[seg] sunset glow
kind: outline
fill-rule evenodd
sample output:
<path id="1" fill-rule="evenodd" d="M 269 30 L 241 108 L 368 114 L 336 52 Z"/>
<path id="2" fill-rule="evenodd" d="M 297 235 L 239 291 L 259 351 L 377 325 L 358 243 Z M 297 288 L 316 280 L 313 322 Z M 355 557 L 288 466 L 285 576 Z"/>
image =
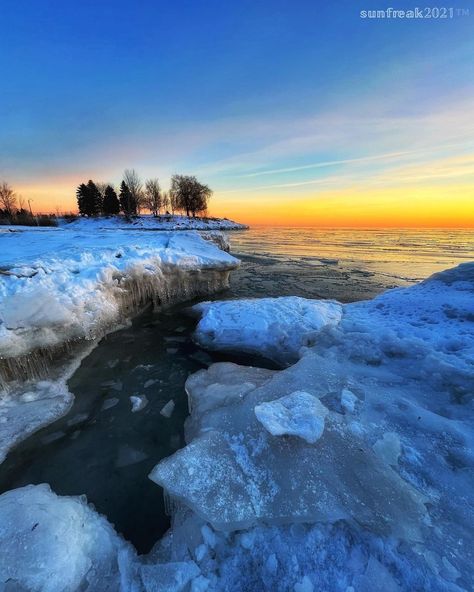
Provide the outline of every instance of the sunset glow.
<path id="1" fill-rule="evenodd" d="M 183 8 L 145 2 L 139 14 L 124 2 L 114 3 L 114 28 L 102 27 L 111 17 L 107 5 L 56 8 L 32 7 L 28 14 L 6 8 L 6 42 L 0 65 L 12 84 L 0 97 L 3 136 L 0 145 L 0 179 L 8 181 L 35 212 L 76 212 L 75 187 L 89 179 L 119 185 L 124 168 L 135 168 L 142 177 L 158 177 L 165 190 L 173 173 L 195 175 L 214 190 L 209 213 L 253 224 L 324 226 L 474 227 L 474 38 L 471 19 L 458 17 L 445 21 L 416 22 L 361 19 L 357 3 L 322 7 L 313 2 L 302 2 L 298 8 L 277 1 L 269 14 L 264 3 L 244 2 L 240 7 L 211 2 L 202 8 L 187 6 L 178 37 L 167 24 L 183 14 Z M 16 43 L 34 30 L 36 42 Z M 156 24 L 149 36 L 141 33 L 150 21 Z"/>

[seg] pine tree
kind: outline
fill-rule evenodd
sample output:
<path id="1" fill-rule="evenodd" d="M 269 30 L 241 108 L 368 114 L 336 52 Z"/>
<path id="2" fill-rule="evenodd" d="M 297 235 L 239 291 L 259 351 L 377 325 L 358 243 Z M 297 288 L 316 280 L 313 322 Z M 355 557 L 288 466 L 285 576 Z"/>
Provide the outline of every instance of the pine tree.
<path id="1" fill-rule="evenodd" d="M 120 195 L 119 199 L 120 203 L 120 207 L 123 212 L 126 216 L 132 216 L 136 215 L 137 211 L 137 204 L 130 190 L 125 181 L 122 181 L 120 191 Z"/>
<path id="2" fill-rule="evenodd" d="M 103 214 L 108 215 L 115 215 L 119 213 L 120 209 L 120 204 L 116 193 L 112 186 L 108 185 L 105 189 L 103 202 L 102 206 L 102 210 Z"/>
<path id="3" fill-rule="evenodd" d="M 83 183 L 78 186 L 76 192 L 79 214 L 83 216 L 87 214 L 88 190 L 87 186 Z"/>
<path id="4" fill-rule="evenodd" d="M 89 180 L 87 185 L 88 195 L 88 205 L 89 215 L 95 216 L 101 213 L 102 207 L 102 197 L 100 191 L 92 180 Z"/>

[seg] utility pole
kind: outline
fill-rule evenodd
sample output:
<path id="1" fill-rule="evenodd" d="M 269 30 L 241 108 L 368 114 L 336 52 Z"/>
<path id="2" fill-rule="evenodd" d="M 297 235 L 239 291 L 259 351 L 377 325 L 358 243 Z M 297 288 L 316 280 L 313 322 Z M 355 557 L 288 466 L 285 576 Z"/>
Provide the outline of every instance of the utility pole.
<path id="1" fill-rule="evenodd" d="M 33 200 L 29 199 L 28 199 L 28 202 L 31 216 L 33 216 L 31 204 L 31 202 Z"/>

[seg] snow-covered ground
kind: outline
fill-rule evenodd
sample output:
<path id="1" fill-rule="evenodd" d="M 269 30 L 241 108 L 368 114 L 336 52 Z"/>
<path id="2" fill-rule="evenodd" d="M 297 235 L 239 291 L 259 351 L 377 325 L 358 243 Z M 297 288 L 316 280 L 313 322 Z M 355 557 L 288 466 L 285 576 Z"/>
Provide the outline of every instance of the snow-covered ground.
<path id="1" fill-rule="evenodd" d="M 221 242 L 220 234 L 208 233 L 203 237 L 197 232 L 164 232 L 156 233 L 117 229 L 113 232 L 84 226 L 76 229 L 1 228 L 0 240 L 0 386 L 4 387 L 0 395 L 0 460 L 16 441 L 67 412 L 73 400 L 64 383 L 75 366 L 70 366 L 52 381 L 50 374 L 51 365 L 58 357 L 71 353 L 70 348 L 82 347 L 81 353 L 107 332 L 125 321 L 148 301 L 160 306 L 171 304 L 198 296 L 206 296 L 227 286 L 230 271 L 238 265 L 238 261 L 215 245 Z M 47 381 L 19 383 L 17 379 L 33 379 L 46 376 Z"/>
<path id="2" fill-rule="evenodd" d="M 465 264 L 432 277 L 413 287 L 393 290 L 369 301 L 340 306 L 319 301 L 293 302 L 290 324 L 287 315 L 291 302 L 261 301 L 206 304 L 202 307 L 208 336 L 213 329 L 222 348 L 265 352 L 279 342 L 290 356 L 299 350 L 300 360 L 281 371 L 219 363 L 190 377 L 186 383 L 191 413 L 186 425 L 187 446 L 158 464 L 149 477 L 165 488 L 173 527 L 147 556 L 138 558 L 95 513 L 71 498 L 58 498 L 44 488 L 24 488 L 0 495 L 0 573 L 5 590 L 95 590 L 220 592 L 224 591 L 333 592 L 469 591 L 474 588 L 473 562 L 474 536 L 474 419 L 472 395 L 474 391 L 474 264 Z M 274 306 L 274 323 L 262 322 L 255 331 L 248 325 L 257 321 L 259 305 L 262 319 L 269 319 Z M 66 554 L 58 540 L 75 541 Z M 319 324 L 305 325 L 308 309 Z M 60 573 L 74 583 L 62 588 Z M 309 331 L 310 341 L 300 336 Z"/>
<path id="3" fill-rule="evenodd" d="M 125 217 L 120 215 L 94 218 L 78 218 L 72 222 L 65 219 L 60 219 L 60 226 L 87 230 L 91 227 L 101 229 L 108 229 L 112 230 L 119 229 L 166 230 L 218 230 L 224 231 L 233 230 L 243 230 L 248 228 L 248 226 L 227 219 L 190 217 L 179 215 L 163 215 L 156 217 L 149 215 L 140 215 L 128 221 Z"/>

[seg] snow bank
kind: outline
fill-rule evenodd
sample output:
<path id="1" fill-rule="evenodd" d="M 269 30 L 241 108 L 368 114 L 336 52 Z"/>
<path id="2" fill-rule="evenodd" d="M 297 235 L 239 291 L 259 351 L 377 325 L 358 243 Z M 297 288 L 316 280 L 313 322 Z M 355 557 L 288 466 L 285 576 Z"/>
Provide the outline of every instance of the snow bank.
<path id="1" fill-rule="evenodd" d="M 186 426 L 187 446 L 156 466 L 149 477 L 165 488 L 173 514 L 172 544 L 164 539 L 161 549 L 167 561 L 194 560 L 208 583 L 208 590 L 280 590 L 323 589 L 328 591 L 427 590 L 459 592 L 473 589 L 474 510 L 474 418 L 472 394 L 474 390 L 474 264 L 464 264 L 409 288 L 392 290 L 371 301 L 345 305 L 338 321 L 320 331 L 313 347 L 300 350 L 301 360 L 287 369 L 258 376 L 257 369 L 218 363 L 190 378 L 186 386 L 191 405 L 191 417 Z M 313 444 L 299 437 L 274 437 L 256 417 L 255 410 L 273 408 L 296 391 L 305 391 L 328 409 L 320 437 Z M 231 303 L 233 314 L 223 314 L 224 303 L 204 304 L 205 315 L 215 329 L 218 342 L 248 351 L 249 333 L 248 301 Z M 268 352 L 269 333 L 273 340 L 274 330 L 264 323 L 253 335 L 255 351 Z M 271 317 L 267 298 L 260 303 L 262 317 Z M 250 308 L 258 320 L 259 301 L 252 301 Z M 284 323 L 276 300 L 275 318 Z"/>
<path id="2" fill-rule="evenodd" d="M 302 346 L 313 345 L 319 331 L 325 326 L 337 324 L 341 319 L 342 305 L 332 301 L 319 301 L 296 297 L 283 297 L 279 298 L 248 299 L 244 300 L 200 303 L 191 309 L 194 314 L 201 317 L 194 335 L 199 344 L 210 349 L 241 351 L 261 355 L 279 362 L 295 361 Z"/>
<path id="3" fill-rule="evenodd" d="M 3 271 L 0 277 L 0 356 L 8 361 L 40 348 L 50 348 L 75 340 L 96 338 L 148 301 L 161 305 L 211 293 L 227 285 L 229 271 L 237 266 L 238 261 L 195 233 L 146 233 L 129 231 L 103 232 L 53 230 L 49 232 L 32 231 L 2 233 L 1 238 L 0 265 Z M 17 365 L 10 369 L 4 360 L 2 367 L 8 378 L 22 370 Z M 31 356 L 24 360 L 24 364 L 31 363 Z"/>
<path id="4" fill-rule="evenodd" d="M 109 229 L 114 230 L 119 229 L 128 230 L 132 229 L 165 231 L 188 230 L 219 230 L 223 231 L 248 229 L 247 225 L 241 224 L 228 219 L 210 218 L 195 218 L 179 215 L 163 215 L 156 218 L 151 215 L 141 215 L 128 221 L 124 216 L 115 216 L 92 218 L 78 218 L 72 222 L 65 219 L 59 219 L 60 227 L 72 228 L 75 230 L 89 230 L 91 227 L 95 229 Z"/>

